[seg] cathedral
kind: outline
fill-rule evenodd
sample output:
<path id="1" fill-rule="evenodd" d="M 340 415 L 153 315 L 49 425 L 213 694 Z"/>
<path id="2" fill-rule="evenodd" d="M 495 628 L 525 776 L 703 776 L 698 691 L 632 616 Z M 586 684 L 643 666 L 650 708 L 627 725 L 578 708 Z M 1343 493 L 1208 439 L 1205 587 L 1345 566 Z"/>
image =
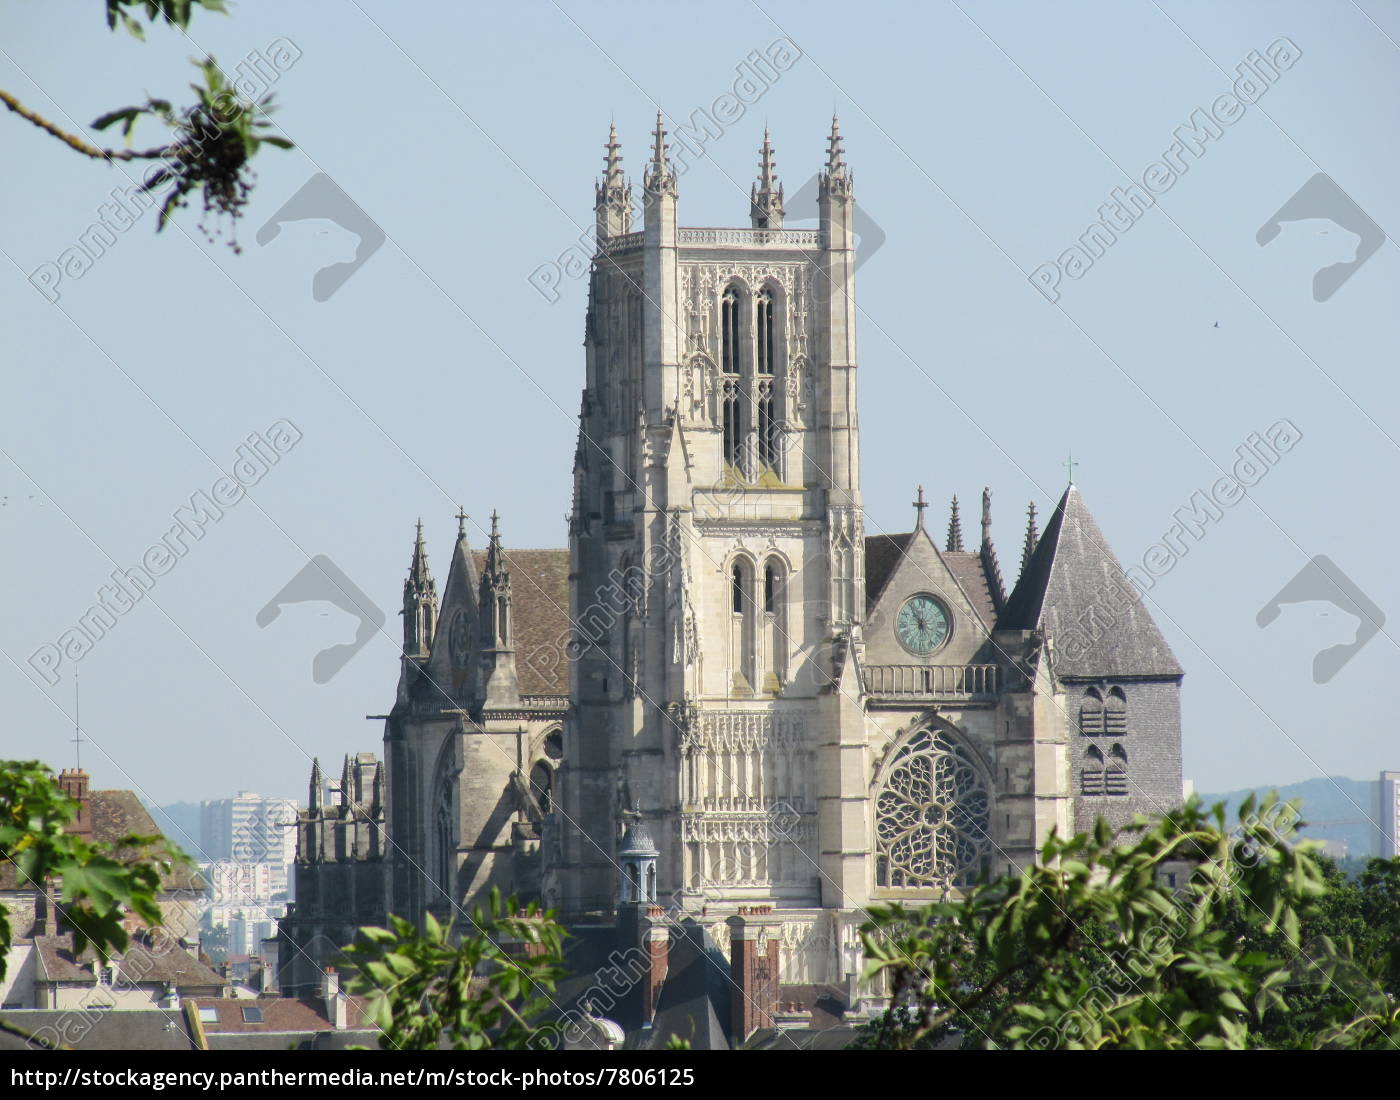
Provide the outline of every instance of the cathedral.
<path id="1" fill-rule="evenodd" d="M 767 982 L 757 1013 L 719 1021 L 734 1046 L 784 1003 L 816 990 L 846 1011 L 862 1003 L 859 927 L 871 903 L 953 898 L 973 881 L 1031 864 L 1047 834 L 1174 808 L 1182 797 L 1179 695 L 1183 672 L 1072 484 L 1039 532 L 1032 507 L 1017 580 L 1008 592 L 993 544 L 990 490 L 980 494 L 980 538 L 954 497 L 946 530 L 931 531 L 922 487 L 906 533 L 866 535 L 861 496 L 853 175 L 834 119 L 820 179 L 818 228 L 784 228 L 783 192 L 766 132 L 745 228 L 690 228 L 679 224 L 677 176 L 659 117 L 643 173 L 640 229 L 614 128 L 595 195 L 596 239 L 584 328 L 584 372 L 567 549 L 512 549 L 495 514 L 485 549 L 470 547 L 462 514 L 440 598 L 419 526 L 403 591 L 403 657 L 397 696 L 384 720 L 383 755 L 347 755 L 339 784 L 328 784 L 317 766 L 298 828 L 296 902 L 282 929 L 284 985 L 308 984 L 359 925 L 469 911 L 491 887 L 542 901 L 574 929 L 599 929 L 634 945 L 670 921 L 673 977 L 682 941 L 733 964 L 734 982 Z M 645 1027 L 672 1002 L 656 975 L 634 1016 Z"/>

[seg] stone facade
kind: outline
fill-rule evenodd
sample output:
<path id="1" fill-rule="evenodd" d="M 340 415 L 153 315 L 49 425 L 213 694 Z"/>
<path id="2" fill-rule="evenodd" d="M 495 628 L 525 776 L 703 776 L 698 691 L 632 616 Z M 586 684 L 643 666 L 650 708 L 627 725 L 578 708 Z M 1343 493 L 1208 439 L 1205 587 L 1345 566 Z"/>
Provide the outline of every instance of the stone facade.
<path id="1" fill-rule="evenodd" d="M 585 371 L 567 551 L 505 551 L 494 519 L 487 554 L 473 555 L 460 528 L 440 610 L 419 532 L 405 592 L 403 677 L 385 729 L 385 904 L 405 916 L 472 905 L 490 885 L 541 898 L 572 921 L 612 921 L 629 903 L 661 906 L 695 923 L 699 940 L 729 952 L 733 927 L 758 936 L 765 985 L 838 988 L 857 1001 L 862 909 L 874 900 L 954 897 L 982 872 L 1003 873 L 1031 863 L 1049 831 L 1171 809 L 1182 797 L 1178 691 L 1182 672 L 1072 485 L 1040 535 L 1031 521 L 1020 578 L 1008 594 L 991 537 L 991 492 L 983 491 L 980 545 L 965 551 L 957 499 L 941 547 L 926 528 L 922 488 L 911 532 L 866 536 L 861 501 L 853 179 L 834 120 L 820 182 L 818 229 L 789 230 L 766 134 L 747 228 L 689 229 L 678 223 L 678 185 L 659 118 L 644 178 L 640 232 L 614 132 L 595 199 L 598 238 L 585 319 Z M 627 834 L 655 846 L 655 889 L 638 898 L 621 880 Z"/>

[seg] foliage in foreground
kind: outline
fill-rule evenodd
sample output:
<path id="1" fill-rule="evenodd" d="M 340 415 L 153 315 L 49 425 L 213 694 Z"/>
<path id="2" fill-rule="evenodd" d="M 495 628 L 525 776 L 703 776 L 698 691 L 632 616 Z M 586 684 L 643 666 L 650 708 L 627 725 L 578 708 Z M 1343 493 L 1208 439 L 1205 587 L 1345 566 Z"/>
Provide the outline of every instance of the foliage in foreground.
<path id="1" fill-rule="evenodd" d="M 1315 843 L 1294 838 L 1297 810 L 1272 798 L 1240 807 L 1240 824 L 1228 829 L 1223 805 L 1206 812 L 1194 797 L 1185 807 L 1152 823 L 1141 818 L 1117 837 L 1102 819 L 1091 833 L 1048 838 L 1037 867 L 975 886 L 963 901 L 913 908 L 898 904 L 874 909 L 862 933 L 868 960 L 867 976 L 885 980 L 893 1006 L 860 1040 L 861 1046 L 908 1049 L 950 1042 L 978 1048 L 1238 1048 L 1287 1046 L 1395 1049 L 1400 1042 L 1396 944 L 1400 937 L 1400 861 L 1374 861 L 1361 882 L 1351 885 L 1315 853 Z"/>
<path id="2" fill-rule="evenodd" d="M 173 131 L 170 140 L 149 149 L 102 149 L 22 104 L 15 95 L 0 89 L 0 104 L 84 156 L 108 162 L 145 160 L 161 162 L 143 173 L 141 191 L 165 195 L 155 230 L 162 230 L 177 209 L 185 206 L 192 192 L 202 191 L 204 214 L 239 219 L 252 186 L 251 160 L 263 143 L 288 150 L 293 143 L 272 133 L 268 116 L 273 108 L 270 94 L 253 103 L 239 96 L 212 56 L 193 61 L 203 82 L 190 84 L 197 98 L 196 104 L 181 110 L 165 99 L 148 98 L 144 104 L 106 112 L 90 123 L 93 130 L 103 131 L 119 123 L 123 136 L 129 144 L 135 124 L 143 115 L 157 120 Z M 145 39 L 140 13 L 153 25 L 162 23 L 184 32 L 197 6 L 211 12 L 226 13 L 223 0 L 106 0 L 106 18 L 109 29 L 121 26 L 139 39 Z M 239 252 L 237 241 L 231 237 L 230 245 Z"/>
<path id="3" fill-rule="evenodd" d="M 494 887 L 486 911 L 477 906 L 467 930 L 441 923 L 428 913 L 422 930 L 400 917 L 390 916 L 390 928 L 361 928 L 359 941 L 346 950 L 346 958 L 357 971 L 348 988 L 367 997 L 368 1018 L 381 1032 L 379 1043 L 382 1049 L 423 1050 L 439 1049 L 444 1039 L 452 1049 L 525 1049 L 545 1015 L 553 1006 L 556 983 L 563 973 L 561 965 L 564 931 L 551 912 L 544 912 L 534 903 L 522 908 L 515 897 L 504 900 Z"/>
<path id="4" fill-rule="evenodd" d="M 163 920 L 156 900 L 164 877 L 176 866 L 191 866 L 190 859 L 161 836 L 128 835 L 111 844 L 90 842 L 63 829 L 78 817 L 79 804 L 62 790 L 45 765 L 37 761 L 0 761 L 0 866 L 12 869 L 20 889 L 42 889 L 53 883 L 61 886 L 59 905 L 65 927 L 72 931 L 75 956 L 89 946 L 101 959 L 126 950 L 130 939 L 122 918 L 128 910 L 153 928 Z M 6 907 L 0 904 L 0 981 L 5 978 L 13 932 Z M 0 1022 L 0 1029 L 26 1034 Z"/>

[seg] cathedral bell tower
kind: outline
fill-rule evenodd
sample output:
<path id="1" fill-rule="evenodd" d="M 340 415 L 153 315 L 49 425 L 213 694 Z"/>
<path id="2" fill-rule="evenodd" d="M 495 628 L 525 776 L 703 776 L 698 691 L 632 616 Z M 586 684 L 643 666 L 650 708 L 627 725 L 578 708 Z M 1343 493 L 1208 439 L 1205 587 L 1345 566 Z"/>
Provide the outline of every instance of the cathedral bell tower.
<path id="1" fill-rule="evenodd" d="M 678 181 L 663 117 L 658 113 L 643 181 L 643 228 L 633 232 L 616 128 L 609 128 L 604 177 L 595 190 L 598 242 L 590 278 L 571 541 L 571 710 L 561 782 L 563 834 L 556 861 L 565 913 L 612 910 L 624 816 L 634 811 L 658 850 L 658 894 L 688 905 L 711 902 L 858 905 L 865 894 L 864 829 L 866 784 L 856 779 L 865 745 L 857 691 L 844 684 L 859 658 L 865 601 L 856 404 L 853 190 L 838 124 L 833 120 L 821 182 L 819 228 L 787 229 L 771 137 L 765 133 L 743 228 L 687 228 L 678 223 Z"/>

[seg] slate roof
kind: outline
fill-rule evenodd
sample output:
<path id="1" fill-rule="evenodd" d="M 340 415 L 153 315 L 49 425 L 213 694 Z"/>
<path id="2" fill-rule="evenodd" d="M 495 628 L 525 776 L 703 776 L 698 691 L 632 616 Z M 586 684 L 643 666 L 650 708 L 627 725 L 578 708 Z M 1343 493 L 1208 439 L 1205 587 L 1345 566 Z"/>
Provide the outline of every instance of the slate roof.
<path id="1" fill-rule="evenodd" d="M 730 963 L 707 932 L 698 922 L 689 919 L 672 928 L 668 953 L 668 970 L 658 998 L 656 1013 L 647 1043 L 650 1049 L 664 1049 L 672 1035 L 688 1040 L 693 1050 L 728 1050 L 729 1046 L 730 999 L 733 985 L 730 973 Z"/>
<path id="2" fill-rule="evenodd" d="M 167 937 L 153 938 L 148 932 L 138 932 L 131 937 L 131 943 L 116 964 L 121 981 L 134 985 L 173 983 L 177 990 L 221 988 L 226 984 L 224 978 L 184 949 L 171 943 Z M 93 962 L 95 955 L 91 948 L 85 949 L 81 956 L 74 956 L 70 935 L 35 936 L 32 942 L 38 954 L 38 980 L 48 982 L 92 984 L 94 980 Z"/>
<path id="3" fill-rule="evenodd" d="M 866 609 L 873 607 L 908 544 L 912 532 L 902 534 L 867 536 L 865 542 Z"/>
<path id="4" fill-rule="evenodd" d="M 80 1050 L 181 1051 L 195 1049 L 183 1012 L 179 1010 L 115 1010 L 78 1014 L 71 1009 L 47 1009 L 43 1010 L 5 1010 L 5 1021 L 54 1041 L 56 1036 L 67 1045 Z M 22 1038 L 0 1031 L 0 1050 L 35 1050 Z"/>
<path id="5" fill-rule="evenodd" d="M 570 631 L 569 616 L 570 600 L 569 585 L 570 557 L 568 549 L 508 549 L 504 551 L 506 569 L 510 573 L 517 681 L 522 695 L 565 695 L 568 691 L 568 662 L 564 651 Z M 477 576 L 484 569 L 486 554 L 485 550 L 472 552 Z"/>
<path id="6" fill-rule="evenodd" d="M 1184 672 L 1084 503 L 1080 493 L 1072 484 L 1062 496 L 997 624 L 1001 629 L 1042 630 L 1055 642 L 1055 671 L 1059 677 L 1181 677 Z"/>

